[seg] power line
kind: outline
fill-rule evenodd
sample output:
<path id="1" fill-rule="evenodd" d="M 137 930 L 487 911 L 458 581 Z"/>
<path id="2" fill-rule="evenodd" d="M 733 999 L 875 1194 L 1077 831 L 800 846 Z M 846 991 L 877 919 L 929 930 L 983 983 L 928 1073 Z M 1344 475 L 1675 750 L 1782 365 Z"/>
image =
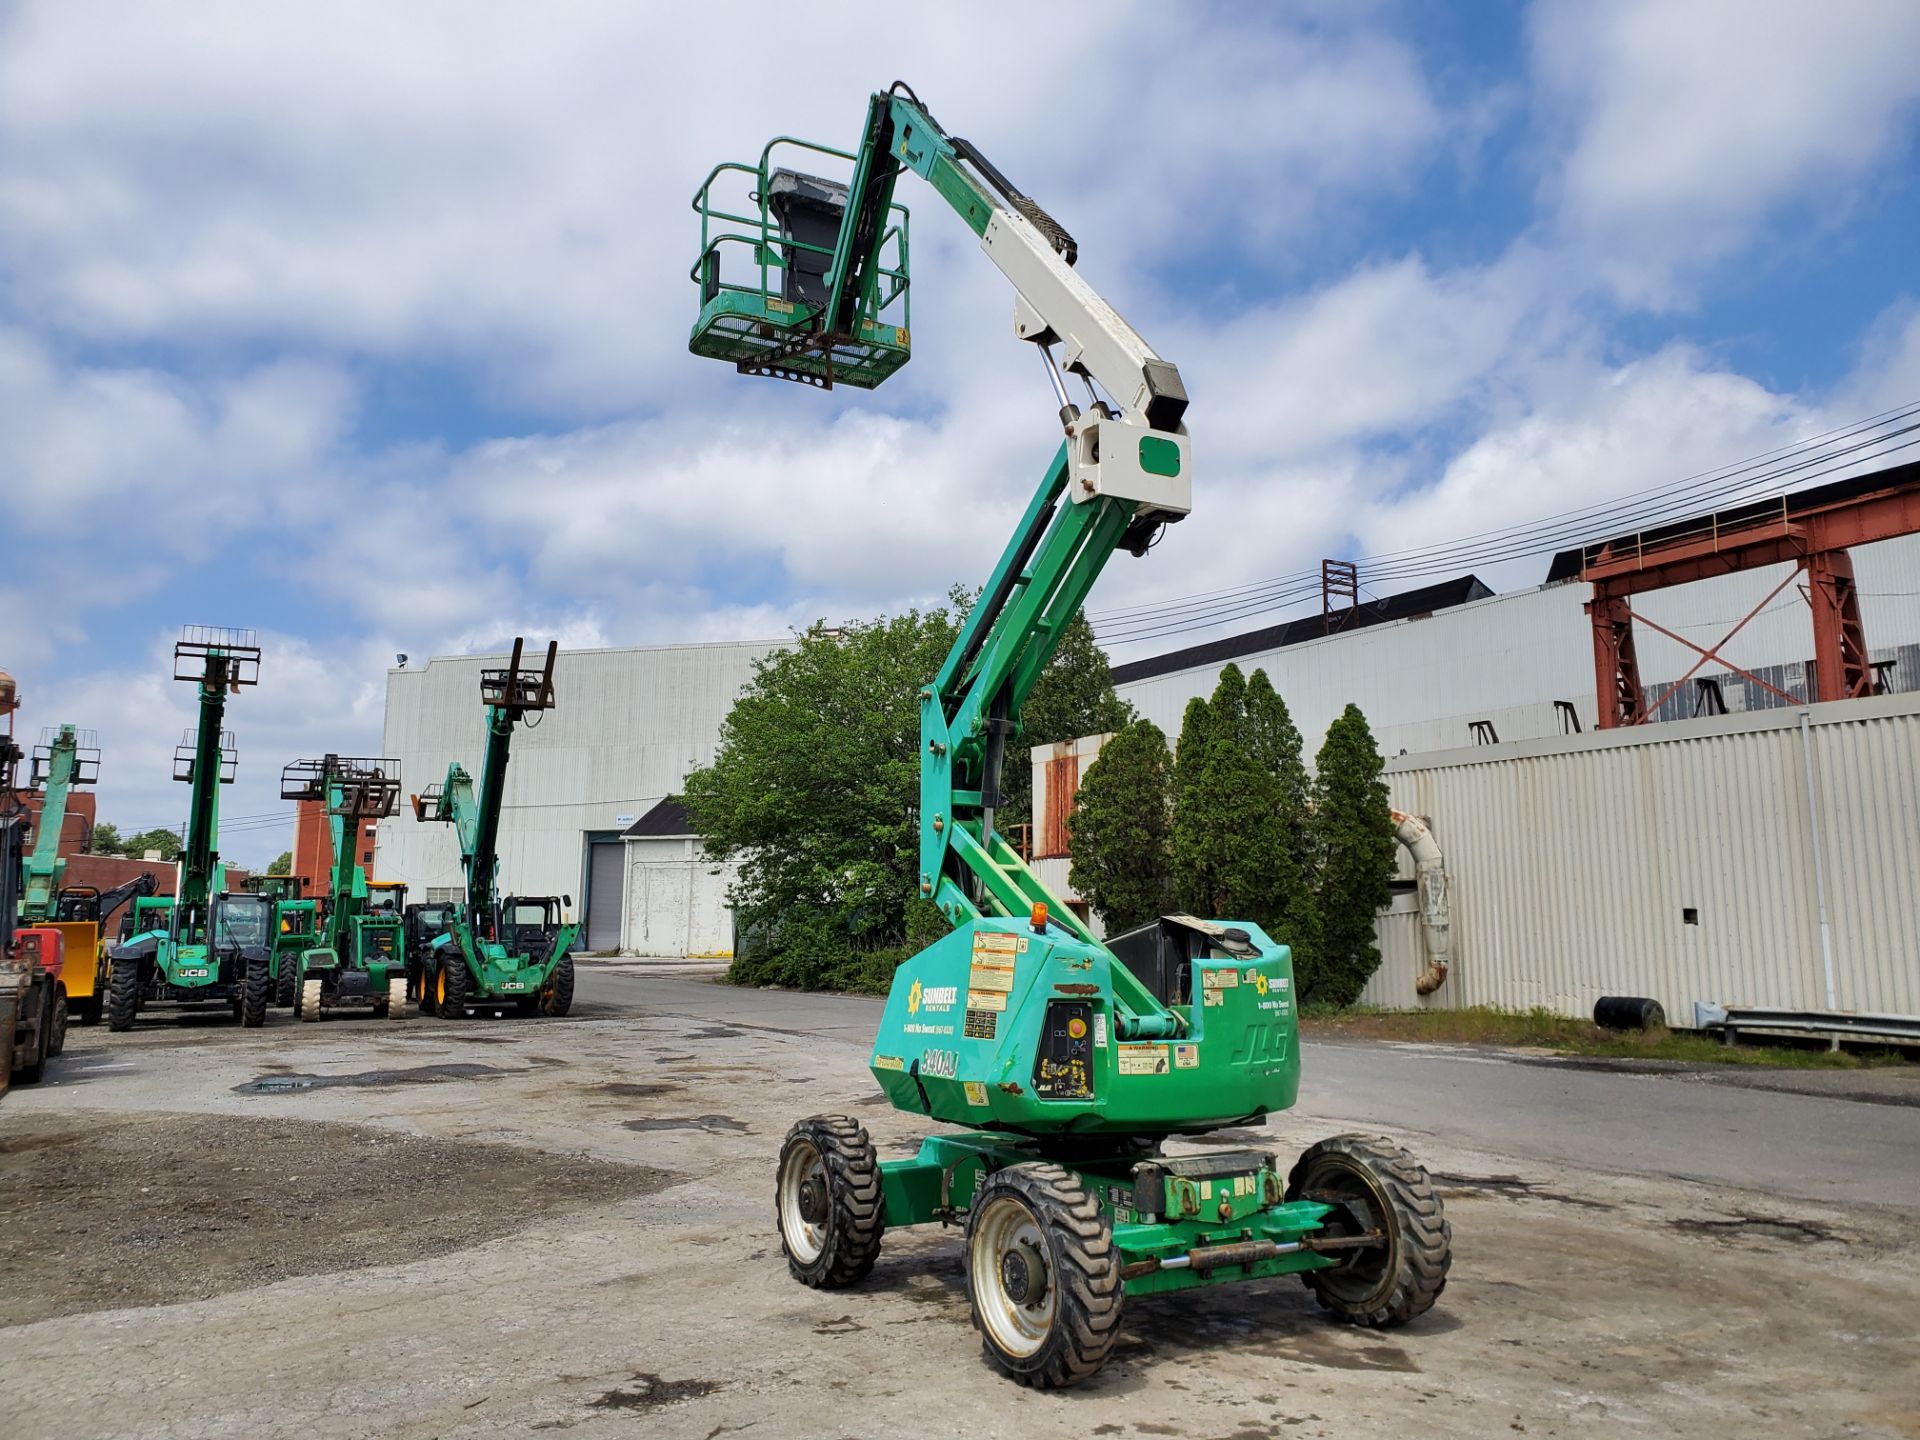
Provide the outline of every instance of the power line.
<path id="1" fill-rule="evenodd" d="M 1913 402 L 1661 487 L 1652 487 L 1592 505 L 1435 544 L 1380 553 L 1361 561 L 1357 568 L 1362 582 L 1397 581 L 1502 562 L 1563 548 L 1601 534 L 1617 534 L 1735 500 L 1752 501 L 1920 444 L 1920 402 Z M 1307 598 L 1319 589 L 1318 572 L 1305 571 L 1157 602 L 1094 613 L 1091 617 L 1104 644 L 1127 645 L 1208 629 Z"/>

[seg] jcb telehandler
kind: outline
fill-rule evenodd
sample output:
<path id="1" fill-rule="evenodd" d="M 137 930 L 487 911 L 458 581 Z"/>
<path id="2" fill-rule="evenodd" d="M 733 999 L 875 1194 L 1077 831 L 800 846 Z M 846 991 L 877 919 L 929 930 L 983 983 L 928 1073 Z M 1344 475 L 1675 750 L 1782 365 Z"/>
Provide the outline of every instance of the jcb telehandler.
<path id="1" fill-rule="evenodd" d="M 574 986 L 573 944 L 579 927 L 569 918 L 570 896 L 502 896 L 499 888 L 498 833 L 512 732 L 527 716 L 553 709 L 557 642 L 549 643 L 543 668 L 522 668 L 523 639 L 515 638 L 508 667 L 481 671 L 481 696 L 486 718 L 486 747 L 478 787 L 458 761 L 450 765 L 444 781 L 411 798 L 416 819 L 453 823 L 459 843 L 467 892 L 443 932 L 422 950 L 420 983 L 421 1011 L 456 1019 L 473 1009 L 511 1006 L 520 1013 L 565 1016 L 570 1010 Z"/>
<path id="2" fill-rule="evenodd" d="M 1192 504 L 1183 379 L 1077 274 L 1075 241 L 967 141 L 947 134 L 903 83 L 871 97 L 857 152 L 775 139 L 754 164 L 721 164 L 695 194 L 702 248 L 691 273 L 701 301 L 689 348 L 740 370 L 824 387 L 878 385 L 907 361 L 907 213 L 892 197 L 902 171 L 916 172 L 955 210 L 1014 288 L 1014 335 L 1038 350 L 1065 437 L 938 675 L 920 693 L 919 895 L 937 903 L 955 929 L 897 969 L 869 1065 L 894 1106 L 961 1130 L 929 1135 L 914 1158 L 881 1162 L 863 1125 L 847 1115 L 821 1115 L 794 1125 L 777 1160 L 776 1220 L 791 1274 L 812 1287 L 848 1286 L 871 1272 L 886 1230 L 937 1222 L 965 1227 L 964 1283 L 987 1357 L 1023 1385 L 1070 1386 L 1096 1373 L 1114 1346 L 1127 1297 L 1297 1273 L 1335 1318 L 1367 1326 L 1399 1325 L 1425 1312 L 1442 1292 L 1450 1262 L 1450 1231 L 1425 1169 L 1391 1140 L 1347 1134 L 1314 1144 L 1289 1167 L 1258 1148 L 1171 1154 L 1166 1141 L 1253 1123 L 1294 1104 L 1301 1070 L 1290 950 L 1250 921 L 1171 915 L 1109 947 L 1046 890 L 995 823 L 1007 747 L 1018 738 L 1022 704 L 1115 549 L 1141 556 Z M 837 180 L 775 166 L 775 153 L 841 164 Z M 1071 399 L 1063 370 L 1086 386 L 1086 410 Z"/>
<path id="3" fill-rule="evenodd" d="M 329 901 L 313 946 L 299 953 L 295 1009 L 302 1021 L 318 1021 L 327 1010 L 360 1008 L 382 1017 L 402 1018 L 406 1003 L 405 947 L 400 914 L 390 908 L 377 909 L 370 903 L 368 882 L 357 855 L 358 841 L 366 822 L 395 814 L 401 785 L 398 760 L 350 758 L 330 754 L 320 759 L 296 761 L 283 769 L 282 799 L 324 802 L 329 819 L 333 856 Z"/>
<path id="4" fill-rule="evenodd" d="M 197 685 L 200 724 L 175 749 L 174 780 L 191 785 L 186 841 L 178 863 L 175 895 L 135 900 L 131 936 L 109 950 L 108 1029 L 127 1031 L 143 1008 L 160 1004 L 190 1007 L 224 1003 L 245 1026 L 262 1025 L 273 988 L 271 904 L 259 893 L 228 892 L 218 850 L 219 787 L 233 782 L 238 759 L 229 733 L 222 728 L 227 696 L 257 683 L 260 651 L 252 631 L 189 625 L 175 647 L 174 678 Z"/>

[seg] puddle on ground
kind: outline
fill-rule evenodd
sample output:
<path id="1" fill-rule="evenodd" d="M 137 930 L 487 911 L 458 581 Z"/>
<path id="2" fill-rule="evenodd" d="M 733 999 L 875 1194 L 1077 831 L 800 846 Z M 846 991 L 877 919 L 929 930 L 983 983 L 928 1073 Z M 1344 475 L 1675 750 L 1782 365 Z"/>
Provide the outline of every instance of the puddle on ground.
<path id="1" fill-rule="evenodd" d="M 623 1122 L 626 1128 L 639 1132 L 693 1129 L 711 1133 L 728 1132 L 745 1132 L 749 1129 L 746 1124 L 728 1116 L 711 1114 L 691 1117 L 636 1119 Z"/>
<path id="2" fill-rule="evenodd" d="M 1573 1195 L 1546 1187 L 1542 1182 L 1526 1180 L 1516 1175 L 1498 1175 L 1478 1176 L 1431 1172 L 1430 1178 L 1435 1188 L 1441 1195 L 1475 1193 L 1545 1200 L 1580 1208 L 1604 1211 L 1618 1210 L 1618 1206 L 1611 1203 Z"/>
<path id="3" fill-rule="evenodd" d="M 528 1073 L 520 1067 L 498 1067 L 474 1063 L 449 1063 L 397 1069 L 378 1069 L 342 1075 L 278 1074 L 263 1075 L 233 1088 L 236 1094 L 268 1094 L 328 1088 L 381 1088 L 459 1080 L 477 1079 Z"/>
<path id="4" fill-rule="evenodd" d="M 630 1098 L 647 1098 L 682 1091 L 687 1087 L 679 1084 L 667 1082 L 651 1083 L 623 1082 L 603 1082 L 587 1088 L 594 1093 Z"/>
<path id="5" fill-rule="evenodd" d="M 1802 1245 L 1818 1243 L 1850 1244 L 1845 1236 L 1817 1222 L 1767 1216 L 1739 1215 L 1717 1219 L 1682 1217 L 1670 1219 L 1667 1224 L 1682 1232 L 1726 1239 L 1780 1240 Z"/>
<path id="6" fill-rule="evenodd" d="M 719 1388 L 718 1382 L 695 1379 L 667 1381 L 652 1373 L 636 1372 L 629 1387 L 611 1389 L 589 1403 L 587 1408 L 598 1410 L 644 1410 L 706 1396 Z"/>
<path id="7" fill-rule="evenodd" d="M 722 1025 L 715 1025 L 695 1031 L 689 1033 L 685 1038 L 701 1039 L 714 1038 L 735 1038 L 745 1033 L 738 1029 Z"/>

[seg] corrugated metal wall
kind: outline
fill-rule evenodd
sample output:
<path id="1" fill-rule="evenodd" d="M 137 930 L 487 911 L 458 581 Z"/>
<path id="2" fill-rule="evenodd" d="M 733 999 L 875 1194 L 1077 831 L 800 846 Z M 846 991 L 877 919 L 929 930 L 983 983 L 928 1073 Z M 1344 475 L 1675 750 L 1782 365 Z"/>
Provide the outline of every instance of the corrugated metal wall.
<path id="1" fill-rule="evenodd" d="M 1426 817 L 1445 855 L 1453 908 L 1454 969 L 1442 989 L 1422 1002 L 1412 990 L 1421 955 L 1417 927 L 1395 910 L 1381 917 L 1383 964 L 1363 998 L 1379 1005 L 1543 1007 L 1577 1016 L 1607 993 L 1659 998 L 1675 1024 L 1691 1024 L 1694 1002 L 1826 1008 L 1811 816 L 1817 816 L 1823 857 L 1837 1006 L 1844 1010 L 1920 1015 L 1920 695 L 1875 698 L 1389 760 L 1387 778 L 1396 808 Z"/>

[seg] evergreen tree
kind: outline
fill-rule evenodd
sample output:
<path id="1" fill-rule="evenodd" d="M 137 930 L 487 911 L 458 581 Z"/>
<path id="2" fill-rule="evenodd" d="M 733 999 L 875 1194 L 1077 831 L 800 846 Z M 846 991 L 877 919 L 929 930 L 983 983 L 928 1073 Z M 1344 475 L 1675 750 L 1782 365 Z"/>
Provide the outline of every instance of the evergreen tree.
<path id="1" fill-rule="evenodd" d="M 1244 748 L 1251 749 L 1247 709 L 1248 688 L 1246 680 L 1236 664 L 1230 662 L 1222 669 L 1208 707 L 1215 737 L 1231 738 Z"/>
<path id="2" fill-rule="evenodd" d="M 1171 757 L 1163 733 L 1149 721 L 1139 719 L 1117 731 L 1082 778 L 1070 821 L 1072 842 L 1071 885 L 1098 912 L 1109 935 L 1151 921 L 1166 909 L 1171 891 Z"/>
<path id="3" fill-rule="evenodd" d="M 1196 696 L 1189 700 L 1184 712 L 1172 771 L 1174 803 L 1178 806 L 1180 797 L 1196 777 L 1206 751 L 1211 732 L 1211 716 L 1206 699 Z"/>
<path id="4" fill-rule="evenodd" d="M 1264 670 L 1256 669 L 1245 686 L 1248 745 L 1255 759 L 1278 781 L 1290 829 L 1296 833 L 1295 857 L 1306 870 L 1310 854 L 1308 819 L 1311 808 L 1311 786 L 1303 755 L 1303 739 L 1283 698 L 1277 694 Z"/>
<path id="5" fill-rule="evenodd" d="M 1321 922 L 1321 955 L 1312 975 L 1301 980 L 1302 998 L 1342 1005 L 1354 1004 L 1381 961 L 1375 935 L 1375 915 L 1388 901 L 1395 868 L 1395 841 L 1387 788 L 1381 779 L 1384 763 L 1362 711 L 1350 703 L 1333 723 L 1317 758 L 1312 826 L 1319 866 L 1318 903 Z"/>
<path id="6" fill-rule="evenodd" d="M 1205 918 L 1247 919 L 1263 924 L 1270 914 L 1275 873 L 1290 866 L 1285 833 L 1278 820 L 1274 782 L 1244 748 L 1230 738 L 1210 738 L 1201 759 L 1191 766 L 1191 780 L 1176 800 L 1172 844 L 1175 900 L 1182 908 Z"/>

